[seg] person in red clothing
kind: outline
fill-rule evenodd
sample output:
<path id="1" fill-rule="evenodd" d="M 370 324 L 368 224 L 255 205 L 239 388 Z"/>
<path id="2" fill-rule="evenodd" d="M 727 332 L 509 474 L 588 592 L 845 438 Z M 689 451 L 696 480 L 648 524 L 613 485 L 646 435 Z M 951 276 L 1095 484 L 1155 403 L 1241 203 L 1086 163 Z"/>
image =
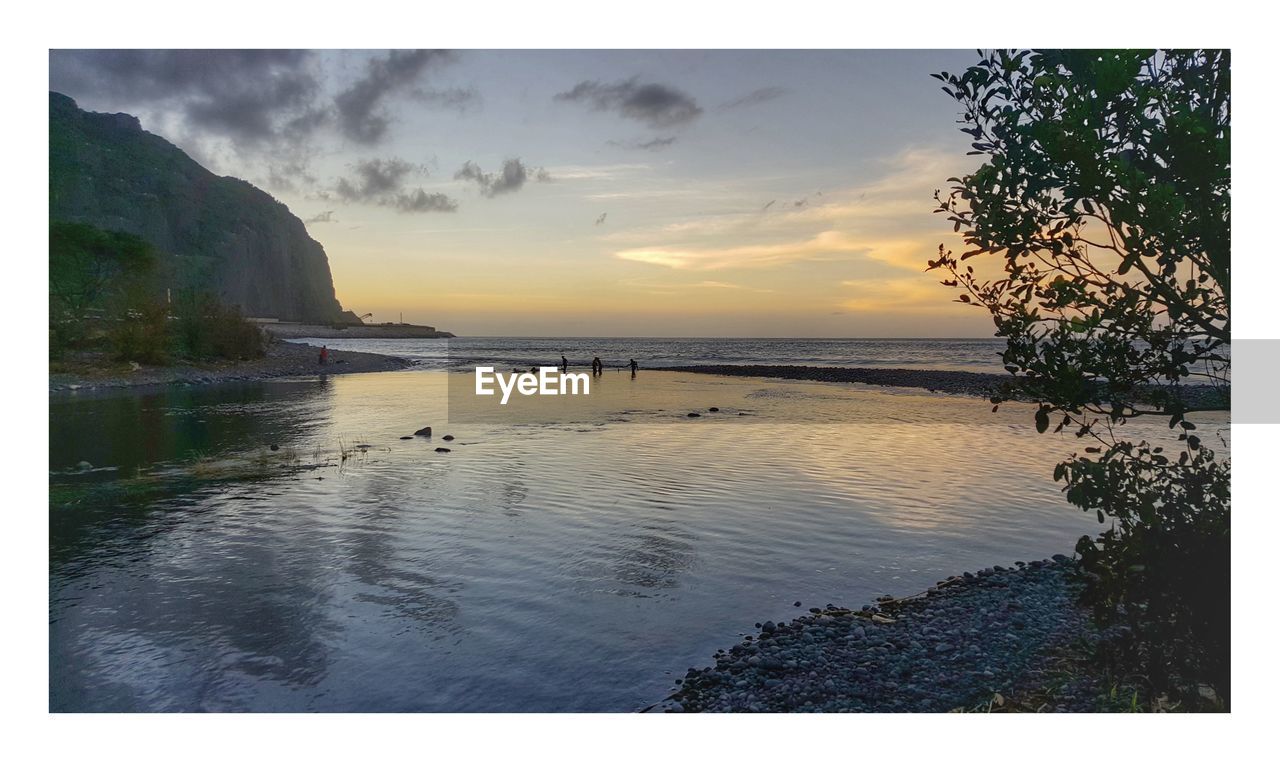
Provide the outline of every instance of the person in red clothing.
<path id="1" fill-rule="evenodd" d="M 326 365 L 328 361 L 328 357 L 329 353 L 326 345 L 321 348 L 319 355 L 319 365 Z"/>

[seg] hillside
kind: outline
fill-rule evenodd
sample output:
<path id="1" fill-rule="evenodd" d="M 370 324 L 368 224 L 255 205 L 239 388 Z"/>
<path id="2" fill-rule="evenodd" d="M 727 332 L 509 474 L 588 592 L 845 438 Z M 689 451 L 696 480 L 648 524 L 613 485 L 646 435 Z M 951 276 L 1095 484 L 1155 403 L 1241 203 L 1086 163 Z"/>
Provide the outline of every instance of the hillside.
<path id="1" fill-rule="evenodd" d="M 142 130 L 137 118 L 127 114 L 105 114 L 82 111 L 70 97 L 50 92 L 50 217 L 52 221 L 83 222 L 104 229 L 125 231 L 143 237 L 158 250 L 166 280 L 174 290 L 193 287 L 215 292 L 223 302 L 240 306 L 245 315 L 295 321 L 330 322 L 343 319 L 324 248 L 309 236 L 302 221 L 267 193 L 242 180 L 214 175 L 165 139 Z"/>

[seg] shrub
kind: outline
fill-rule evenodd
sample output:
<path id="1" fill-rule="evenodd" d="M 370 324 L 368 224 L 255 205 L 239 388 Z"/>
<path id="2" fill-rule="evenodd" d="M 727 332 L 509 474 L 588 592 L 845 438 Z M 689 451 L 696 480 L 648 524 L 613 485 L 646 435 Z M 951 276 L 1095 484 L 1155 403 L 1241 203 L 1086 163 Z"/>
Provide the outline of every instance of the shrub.
<path id="1" fill-rule="evenodd" d="M 113 321 L 107 333 L 108 345 L 114 358 L 123 361 L 130 361 L 151 365 L 163 365 L 169 363 L 171 338 L 168 329 L 168 311 L 162 303 L 147 303 L 127 312 L 124 316 Z"/>
<path id="2" fill-rule="evenodd" d="M 261 357 L 265 351 L 265 336 L 258 327 L 244 319 L 238 308 L 222 304 L 212 295 L 201 292 L 185 292 L 180 297 L 175 308 L 175 332 L 176 343 L 182 355 L 190 359 L 221 359 L 240 360 Z"/>

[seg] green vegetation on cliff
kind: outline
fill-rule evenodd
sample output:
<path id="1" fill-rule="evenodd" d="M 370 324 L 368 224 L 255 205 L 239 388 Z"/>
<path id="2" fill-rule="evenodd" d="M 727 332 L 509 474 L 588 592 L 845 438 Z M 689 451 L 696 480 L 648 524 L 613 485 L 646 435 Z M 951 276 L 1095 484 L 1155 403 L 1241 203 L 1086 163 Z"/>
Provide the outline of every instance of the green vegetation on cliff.
<path id="1" fill-rule="evenodd" d="M 102 230 L 132 234 L 147 242 L 155 250 L 157 279 L 170 292 L 193 291 L 208 293 L 249 315 L 299 321 L 328 322 L 342 319 L 325 251 L 308 235 L 303 223 L 271 195 L 239 179 L 214 175 L 165 139 L 142 130 L 138 119 L 126 114 L 102 114 L 83 111 L 67 96 L 50 92 L 50 221 L 87 224 Z"/>

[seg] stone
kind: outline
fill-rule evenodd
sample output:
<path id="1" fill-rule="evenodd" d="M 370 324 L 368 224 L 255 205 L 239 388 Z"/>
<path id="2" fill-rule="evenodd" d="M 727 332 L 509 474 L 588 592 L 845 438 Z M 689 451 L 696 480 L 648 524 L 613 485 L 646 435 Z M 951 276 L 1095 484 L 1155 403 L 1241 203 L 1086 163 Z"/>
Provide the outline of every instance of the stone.
<path id="1" fill-rule="evenodd" d="M 452 451 L 448 448 L 442 447 L 438 447 L 434 450 L 439 453 L 447 453 Z"/>
<path id="2" fill-rule="evenodd" d="M 420 429 L 413 433 L 415 436 L 432 437 L 432 428 L 429 426 Z"/>

